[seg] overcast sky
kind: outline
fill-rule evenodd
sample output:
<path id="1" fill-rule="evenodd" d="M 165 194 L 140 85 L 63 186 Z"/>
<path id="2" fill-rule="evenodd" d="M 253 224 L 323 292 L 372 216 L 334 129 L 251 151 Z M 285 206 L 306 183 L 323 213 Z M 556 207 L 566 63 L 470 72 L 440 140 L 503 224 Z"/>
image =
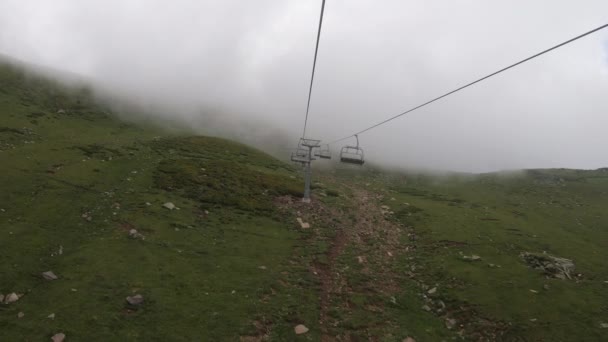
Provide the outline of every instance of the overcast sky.
<path id="1" fill-rule="evenodd" d="M 34 63 L 80 74 L 140 104 L 162 105 L 164 116 L 198 127 L 209 127 L 208 122 L 230 121 L 232 133 L 252 130 L 257 138 L 287 135 L 294 145 L 302 130 L 321 0 L 194 1 L 112 0 L 0 0 L 0 53 Z M 421 1 L 397 0 L 327 0 L 309 121 L 308 136 L 329 141 L 346 136 L 546 48 L 608 22 L 608 0 Z M 608 166 L 608 33 L 607 29 L 361 135 L 361 142 L 369 161 L 408 167 L 471 171 L 547 167 L 594 168 Z"/>

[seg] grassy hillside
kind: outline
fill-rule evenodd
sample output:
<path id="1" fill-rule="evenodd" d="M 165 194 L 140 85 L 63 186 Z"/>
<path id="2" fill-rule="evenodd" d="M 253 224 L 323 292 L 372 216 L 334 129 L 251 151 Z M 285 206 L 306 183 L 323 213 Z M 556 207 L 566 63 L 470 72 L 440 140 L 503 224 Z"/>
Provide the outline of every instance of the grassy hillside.
<path id="1" fill-rule="evenodd" d="M 292 168 L 263 153 L 239 144 L 216 138 L 166 136 L 152 128 L 142 128 L 121 122 L 110 115 L 108 110 L 94 103 L 86 90 L 71 90 L 39 78 L 28 76 L 12 67 L 3 64 L 0 68 L 0 171 L 0 294 L 24 294 L 17 303 L 0 306 L 0 341 L 45 340 L 60 330 L 73 340 L 233 340 L 249 331 L 257 314 L 275 310 L 263 310 L 259 298 L 275 281 L 297 242 L 298 235 L 293 228 L 295 221 L 278 215 L 272 204 L 275 196 L 301 193 Z M 307 292 L 299 292 L 275 299 L 283 306 L 294 300 L 306 302 Z M 146 302 L 136 310 L 126 304 L 125 297 L 142 293 Z M 43 280 L 41 273 L 51 270 L 60 278 L 54 281 Z M 135 229 L 146 238 L 129 238 L 130 229 Z M 170 201 L 179 208 L 171 211 L 162 206 Z M 55 319 L 46 318 L 54 312 Z"/>
<path id="2" fill-rule="evenodd" d="M 510 175 L 495 174 L 436 177 L 340 166 L 328 171 L 316 170 L 312 204 L 300 202 L 302 181 L 299 170 L 260 151 L 220 138 L 183 136 L 119 121 L 108 109 L 96 103 L 87 89 L 70 89 L 41 78 L 29 76 L 15 68 L 0 63 L 0 295 L 19 294 L 19 301 L 0 304 L 0 341 L 45 341 L 58 332 L 66 333 L 66 341 L 402 341 L 409 336 L 419 341 L 469 340 L 474 341 L 603 341 L 608 332 L 608 269 L 608 170 L 532 170 Z M 571 259 L 576 267 L 563 279 L 534 267 L 533 261 L 551 260 L 552 256 Z M 143 295 L 143 304 L 128 304 L 126 296 Z M 303 323 L 310 331 L 297 336 L 293 327 Z M 41 273 L 52 270 L 59 279 L 46 281 Z M 300 218 L 312 227 L 303 229 L 295 218 Z"/>
<path id="3" fill-rule="evenodd" d="M 560 341 L 573 334 L 581 341 L 602 341 L 608 337 L 608 271 L 606 264 L 608 254 L 608 169 L 594 171 L 572 170 L 531 170 L 513 174 L 457 175 L 445 177 L 379 173 L 375 172 L 353 173 L 345 169 L 338 173 L 340 179 L 356 184 L 365 184 L 367 189 L 377 193 L 391 220 L 412 228 L 409 233 L 400 237 L 400 245 L 408 250 L 392 265 L 394 276 L 401 284 L 403 319 L 415 336 L 425 337 L 421 340 L 440 340 L 445 336 L 438 330 L 428 329 L 434 319 L 440 319 L 453 331 L 468 340 L 543 341 Z M 521 255 L 527 252 L 542 256 L 548 255 L 571 259 L 576 267 L 569 279 L 558 279 L 548 272 L 532 268 Z"/>

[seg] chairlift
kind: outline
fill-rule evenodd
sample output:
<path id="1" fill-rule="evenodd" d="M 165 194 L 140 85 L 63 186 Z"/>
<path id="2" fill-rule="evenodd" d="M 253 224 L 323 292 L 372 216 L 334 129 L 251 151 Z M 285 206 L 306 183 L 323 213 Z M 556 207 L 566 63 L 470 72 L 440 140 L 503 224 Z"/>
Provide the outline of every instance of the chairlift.
<path id="1" fill-rule="evenodd" d="M 356 146 L 349 146 L 349 145 L 342 147 L 340 154 L 340 162 L 347 163 L 359 165 L 364 165 L 364 154 L 363 149 L 359 148 L 359 143 L 358 136 L 354 135 L 357 142 Z"/>
<path id="2" fill-rule="evenodd" d="M 311 155 L 313 149 L 319 147 L 319 140 L 301 138 L 299 142 L 296 150 L 291 156 L 291 160 L 295 162 L 304 164 L 316 159 Z"/>
<path id="3" fill-rule="evenodd" d="M 305 163 L 309 161 L 309 155 L 308 157 L 309 152 L 308 149 L 306 149 L 298 147 L 295 152 L 294 151 L 291 155 L 291 160 L 298 163 Z"/>
<path id="4" fill-rule="evenodd" d="M 331 152 L 329 148 L 329 145 L 325 145 L 325 148 L 321 148 L 316 150 L 315 152 L 315 156 L 316 156 L 323 159 L 331 159 Z"/>

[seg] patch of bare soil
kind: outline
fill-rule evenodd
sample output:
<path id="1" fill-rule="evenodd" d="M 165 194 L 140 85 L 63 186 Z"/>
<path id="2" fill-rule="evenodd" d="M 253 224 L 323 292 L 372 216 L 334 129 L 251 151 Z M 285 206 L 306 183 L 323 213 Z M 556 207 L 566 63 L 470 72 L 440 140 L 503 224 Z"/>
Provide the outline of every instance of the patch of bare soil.
<path id="1" fill-rule="evenodd" d="M 344 210 L 326 206 L 320 201 L 314 200 L 310 203 L 303 203 L 296 199 L 285 197 L 278 200 L 277 204 L 281 210 L 295 215 L 310 223 L 313 234 L 310 241 L 317 241 L 329 238 L 329 247 L 323 259 L 312 263 L 310 270 L 320 282 L 320 327 L 322 334 L 322 341 L 348 341 L 353 340 L 349 331 L 340 327 L 343 322 L 330 314 L 330 310 L 339 309 L 345 312 L 347 316 L 352 305 L 348 299 L 350 294 L 355 290 L 350 282 L 348 266 L 339 261 L 347 248 L 358 253 L 352 261 L 360 265 L 360 273 L 370 279 L 356 291 L 364 291 L 382 296 L 391 296 L 399 290 L 399 285 L 391 268 L 391 264 L 399 254 L 406 251 L 400 250 L 400 239 L 406 229 L 387 219 L 390 212 L 378 204 L 381 197 L 360 189 L 352 188 L 349 207 Z M 384 303 L 367 304 L 366 308 L 372 316 L 374 312 L 382 312 Z M 372 341 L 378 339 L 363 332 Z"/>

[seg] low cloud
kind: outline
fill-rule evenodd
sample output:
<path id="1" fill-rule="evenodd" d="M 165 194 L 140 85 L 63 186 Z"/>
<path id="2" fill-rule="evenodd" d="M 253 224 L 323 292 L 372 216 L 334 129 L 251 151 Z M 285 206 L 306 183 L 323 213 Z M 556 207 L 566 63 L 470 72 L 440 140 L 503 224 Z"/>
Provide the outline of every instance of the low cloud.
<path id="1" fill-rule="evenodd" d="M 123 97 L 156 115 L 201 133 L 228 136 L 259 145 L 271 141 L 275 150 L 295 144 L 302 130 L 320 1 L 264 0 L 254 2 L 228 1 L 32 1 L 6 0 L 0 3 L 0 53 L 85 76 L 106 94 Z M 569 1 L 512 1 L 505 3 L 478 1 L 423 3 L 398 1 L 330 0 L 327 4 L 308 129 L 310 136 L 328 141 L 346 136 L 534 53 L 605 23 L 608 2 L 598 0 L 586 1 L 585 6 Z M 391 166 L 469 171 L 546 167 L 594 168 L 608 165 L 606 154 L 608 117 L 607 31 L 597 33 L 360 136 L 369 160 Z"/>

